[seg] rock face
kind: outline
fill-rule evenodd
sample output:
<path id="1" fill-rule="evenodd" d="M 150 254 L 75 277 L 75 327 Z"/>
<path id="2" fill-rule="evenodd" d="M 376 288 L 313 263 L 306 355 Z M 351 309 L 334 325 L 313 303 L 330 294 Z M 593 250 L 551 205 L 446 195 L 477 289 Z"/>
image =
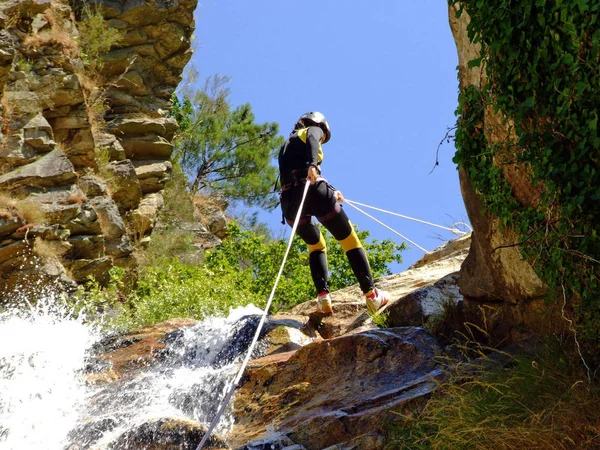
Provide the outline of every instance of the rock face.
<path id="1" fill-rule="evenodd" d="M 307 345 L 294 352 L 263 360 L 255 360 L 247 371 L 245 381 L 238 391 L 235 403 L 237 420 L 233 431 L 231 444 L 235 446 L 264 435 L 265 424 L 270 424 L 278 431 L 286 434 L 295 442 L 308 448 L 321 449 L 337 444 L 366 439 L 375 440 L 391 410 L 400 411 L 407 402 L 433 389 L 433 379 L 441 373 L 435 362 L 438 347 L 434 339 L 423 329 L 407 327 L 367 331 Z"/>
<path id="2" fill-rule="evenodd" d="M 460 168 L 459 173 L 462 194 L 470 221 L 474 230 L 469 254 L 461 269 L 460 291 L 465 297 L 465 311 L 473 323 L 486 324 L 486 331 L 497 340 L 509 339 L 520 328 L 532 328 L 537 331 L 556 331 L 560 322 L 552 312 L 547 310 L 540 318 L 541 305 L 547 289 L 529 264 L 522 258 L 517 244 L 519 236 L 508 227 L 501 229 L 499 220 L 488 213 L 482 213 L 483 205 L 465 172 Z M 467 35 L 467 26 L 470 20 L 466 11 L 457 19 L 455 7 L 450 6 L 449 11 L 450 26 L 458 49 L 460 90 L 472 86 L 480 88 L 485 84 L 485 70 L 480 67 L 468 68 L 468 62 L 480 57 L 480 45 L 471 43 Z M 515 196 L 524 207 L 537 204 L 542 188 L 541 184 L 533 186 L 527 169 L 516 163 L 500 167 Z M 490 145 L 501 144 L 510 131 L 491 104 L 485 108 L 483 130 Z"/>
<path id="3" fill-rule="evenodd" d="M 431 329 L 435 316 L 447 302 L 457 306 L 463 301 L 456 287 L 458 271 L 470 244 L 469 235 L 443 246 L 405 272 L 377 280 L 377 285 L 392 292 L 391 302 L 382 313 L 388 315 L 391 328 L 378 329 L 367 314 L 360 290 L 355 286 L 333 293 L 335 313 L 332 317 L 317 316 L 313 300 L 301 305 L 289 312 L 269 317 L 262 331 L 258 345 L 231 402 L 233 424 L 229 432 L 223 435 L 228 446 L 239 450 L 276 449 L 297 450 L 335 448 L 377 449 L 385 446 L 385 425 L 394 412 L 408 412 L 433 390 L 442 372 L 438 357 L 444 355 L 444 350 L 424 327 L 406 325 L 419 324 Z M 127 396 L 127 390 L 155 392 L 149 387 L 152 369 L 167 378 L 177 367 L 202 367 L 191 382 L 169 395 L 170 413 L 175 415 L 138 423 L 112 442 L 117 448 L 195 448 L 205 429 L 188 419 L 207 409 L 209 421 L 226 395 L 224 373 L 210 377 L 214 370 L 244 356 L 255 332 L 259 316 L 242 316 L 235 322 L 234 333 L 224 332 L 220 323 L 219 340 L 200 324 L 190 320 L 176 319 L 118 336 L 109 336 L 97 344 L 86 371 L 89 382 L 99 388 L 91 402 L 94 408 L 102 410 L 115 403 L 112 397 Z M 72 446 L 94 444 L 105 431 L 117 428 L 116 422 L 92 415 L 93 421 L 84 421 L 72 434 Z M 199 362 L 198 357 L 212 360 L 210 370 Z M 218 438 L 208 442 L 215 447 L 222 446 L 224 441 Z M 200 384 L 202 375 L 212 379 L 211 385 Z M 181 447 L 161 447 L 177 441 Z M 403 318 L 401 310 L 413 312 Z M 167 386 L 161 381 L 163 392 Z"/>
<path id="4" fill-rule="evenodd" d="M 162 205 L 162 191 L 172 168 L 169 158 L 173 149 L 172 141 L 177 123 L 166 116 L 170 108 L 170 98 L 180 80 L 183 69 L 191 56 L 190 41 L 194 26 L 193 13 L 198 0 L 151 1 L 103 0 L 95 2 L 98 10 L 83 8 L 83 2 L 63 0 L 9 0 L 0 3 L 0 218 L 0 302 L 13 298 L 7 287 L 27 288 L 21 268 L 31 264 L 43 269 L 50 260 L 63 267 L 71 280 L 82 281 L 91 275 L 101 281 L 106 278 L 107 270 L 114 265 L 133 267 L 135 263 L 132 253 L 135 245 L 153 229 L 155 216 Z M 118 30 L 119 39 L 91 63 L 79 31 L 90 23 L 89 13 L 104 19 L 103 30 Z M 63 251 L 52 253 L 50 245 L 33 245 L 33 239 L 59 241 Z M 58 227 L 51 240 L 40 231 L 48 227 Z M 39 271 L 40 279 L 53 280 L 50 274 Z"/>

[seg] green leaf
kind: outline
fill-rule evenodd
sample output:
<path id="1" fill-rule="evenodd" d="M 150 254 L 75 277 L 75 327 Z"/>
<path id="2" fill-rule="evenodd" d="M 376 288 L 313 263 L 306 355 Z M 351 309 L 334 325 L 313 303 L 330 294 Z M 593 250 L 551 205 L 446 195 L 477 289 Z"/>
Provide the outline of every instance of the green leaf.
<path id="1" fill-rule="evenodd" d="M 467 65 L 469 69 L 480 66 L 483 59 L 483 56 L 480 57 L 469 61 Z"/>

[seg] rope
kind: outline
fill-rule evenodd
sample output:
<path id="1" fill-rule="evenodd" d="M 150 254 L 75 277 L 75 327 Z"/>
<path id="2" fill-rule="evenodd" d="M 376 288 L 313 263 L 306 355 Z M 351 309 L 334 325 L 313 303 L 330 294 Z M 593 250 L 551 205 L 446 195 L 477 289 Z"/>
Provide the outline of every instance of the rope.
<path id="1" fill-rule="evenodd" d="M 350 206 L 356 209 L 360 212 L 364 214 L 368 217 L 372 219 L 391 231 L 420 249 L 427 254 L 431 253 L 430 252 L 424 248 L 420 246 L 413 241 L 404 236 L 398 232 L 377 219 L 356 206 L 352 203 L 357 203 L 355 202 L 350 202 L 346 200 Z"/>
<path id="2" fill-rule="evenodd" d="M 292 229 L 286 251 L 272 290 L 251 344 L 248 350 L 247 354 L 229 391 L 222 403 L 216 415 L 213 419 L 207 431 L 204 435 L 196 450 L 201 450 L 213 431 L 224 411 L 230 401 L 235 389 L 242 377 L 246 367 L 250 359 L 252 353 L 258 341 L 259 336 L 266 319 L 270 306 L 274 297 L 275 291 L 281 277 L 285 263 L 287 259 L 299 221 L 310 182 L 306 181 L 305 187 L 300 205 Z"/>
<path id="3" fill-rule="evenodd" d="M 345 199 L 346 202 L 350 204 L 358 205 L 389 214 L 399 217 L 411 220 L 432 226 L 450 231 L 454 234 L 468 234 L 462 231 L 455 227 L 454 228 L 450 228 L 439 225 L 429 222 L 407 216 L 389 211 L 368 205 L 354 201 L 349 200 Z M 461 224 L 471 228 L 470 226 L 463 222 L 459 222 L 454 224 L 455 225 Z"/>

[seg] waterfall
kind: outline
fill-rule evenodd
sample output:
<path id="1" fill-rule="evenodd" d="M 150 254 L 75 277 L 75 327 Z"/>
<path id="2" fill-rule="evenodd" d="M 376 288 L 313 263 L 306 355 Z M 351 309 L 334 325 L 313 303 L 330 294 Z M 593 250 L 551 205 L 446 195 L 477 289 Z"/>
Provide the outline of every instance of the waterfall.
<path id="1" fill-rule="evenodd" d="M 233 380 L 239 359 L 247 347 L 256 328 L 258 309 L 252 306 L 235 309 L 227 318 L 212 317 L 175 333 L 165 349 L 165 356 L 160 363 L 123 382 L 92 384 L 85 378 L 92 364 L 94 350 L 111 336 L 103 336 L 97 328 L 73 317 L 57 298 L 50 296 L 27 308 L 9 309 L 0 314 L 0 450 L 25 450 L 105 449 L 126 431 L 151 420 L 165 417 L 190 420 L 204 424 L 209 423 Z M 232 415 L 226 413 L 215 431 L 225 435 L 232 425 Z"/>

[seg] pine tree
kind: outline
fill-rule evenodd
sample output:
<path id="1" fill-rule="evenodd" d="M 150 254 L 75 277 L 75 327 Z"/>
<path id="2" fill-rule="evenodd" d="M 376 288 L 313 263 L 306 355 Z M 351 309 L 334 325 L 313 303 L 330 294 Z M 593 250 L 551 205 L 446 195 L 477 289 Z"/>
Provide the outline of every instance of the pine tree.
<path id="1" fill-rule="evenodd" d="M 244 104 L 232 109 L 228 99 L 229 95 L 228 78 L 216 75 L 206 81 L 204 88 L 198 90 L 192 97 L 185 95 L 181 101 L 174 95 L 172 116 L 179 122 L 180 129 L 175 141 L 175 159 L 190 181 L 190 189 L 193 194 L 203 189 L 214 194 L 220 194 L 229 199 L 242 201 L 248 205 L 271 207 L 275 205 L 276 198 L 273 190 L 277 173 L 273 160 L 283 141 L 276 123 L 257 124 L 249 104 Z"/>

